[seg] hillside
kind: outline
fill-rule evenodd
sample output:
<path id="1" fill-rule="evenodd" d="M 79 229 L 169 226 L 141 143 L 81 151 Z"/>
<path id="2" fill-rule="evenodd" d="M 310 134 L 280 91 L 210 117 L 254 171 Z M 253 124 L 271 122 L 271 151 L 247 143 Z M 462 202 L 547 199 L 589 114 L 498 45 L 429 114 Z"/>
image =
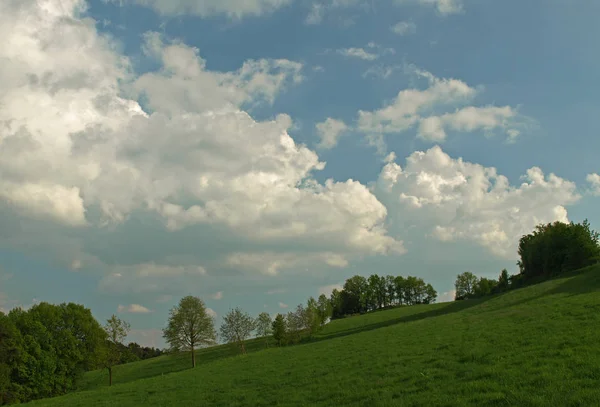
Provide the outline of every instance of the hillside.
<path id="1" fill-rule="evenodd" d="M 450 303 L 405 307 L 334 321 L 326 326 L 315 341 L 301 345 L 263 350 L 261 342 L 253 341 L 249 355 L 231 357 L 233 350 L 228 346 L 198 351 L 198 368 L 188 369 L 188 358 L 166 356 L 118 367 L 115 371 L 115 386 L 107 388 L 105 372 L 90 372 L 83 385 L 87 390 L 54 399 L 42 400 L 28 404 L 34 406 L 273 406 L 317 405 L 322 406 L 419 406 L 498 406 L 507 405 L 530 406 L 588 406 L 600 404 L 600 266 L 573 275 L 487 298 Z"/>

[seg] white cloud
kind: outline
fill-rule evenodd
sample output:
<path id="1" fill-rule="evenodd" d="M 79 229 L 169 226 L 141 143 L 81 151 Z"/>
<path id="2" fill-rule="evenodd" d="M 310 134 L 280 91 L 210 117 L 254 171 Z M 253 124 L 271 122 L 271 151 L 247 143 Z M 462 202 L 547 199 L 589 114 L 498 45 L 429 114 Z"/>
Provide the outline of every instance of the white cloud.
<path id="1" fill-rule="evenodd" d="M 415 74 L 428 80 L 430 86 L 424 90 L 414 88 L 401 90 L 395 99 L 382 108 L 374 111 L 358 111 L 357 129 L 378 143 L 383 144 L 383 135 L 388 134 L 398 134 L 406 132 L 418 126 L 417 134 L 422 139 L 435 142 L 440 142 L 446 139 L 446 129 L 463 132 L 483 131 L 487 135 L 492 134 L 493 129 L 502 129 L 507 135 L 507 140 L 512 143 L 521 133 L 520 129 L 527 129 L 533 121 L 517 112 L 517 110 L 509 106 L 500 107 L 490 106 L 481 107 L 467 106 L 482 89 L 474 88 L 459 79 L 440 79 L 428 72 L 418 70 L 414 70 Z M 437 113 L 451 108 L 455 110 L 442 114 Z"/>
<path id="2" fill-rule="evenodd" d="M 206 309 L 206 313 L 213 318 L 216 319 L 218 315 L 216 311 L 215 311 L 211 308 L 207 307 Z"/>
<path id="3" fill-rule="evenodd" d="M 219 291 L 210 296 L 211 299 L 217 300 L 221 300 L 223 297 L 223 291 Z"/>
<path id="4" fill-rule="evenodd" d="M 456 111 L 439 116 L 430 116 L 425 118 L 420 121 L 418 132 L 418 136 L 423 139 L 436 142 L 443 141 L 446 137 L 446 128 L 456 131 L 467 132 L 472 132 L 481 130 L 489 134 L 496 128 L 504 129 L 509 139 L 513 141 L 520 134 L 519 130 L 511 127 L 520 125 L 515 121 L 519 116 L 518 112 L 509 106 L 499 107 L 492 106 L 480 107 L 469 106 Z"/>
<path id="5" fill-rule="evenodd" d="M 438 304 L 439 303 L 448 302 L 454 301 L 456 293 L 456 290 L 450 290 L 439 295 L 437 299 Z"/>
<path id="6" fill-rule="evenodd" d="M 344 288 L 342 283 L 339 284 L 333 284 L 319 287 L 318 290 L 318 295 L 324 294 L 325 295 L 329 298 L 334 289 L 340 291 Z"/>
<path id="7" fill-rule="evenodd" d="M 414 22 L 408 21 L 400 21 L 389 28 L 393 32 L 398 35 L 403 36 L 414 34 L 416 31 L 416 25 Z"/>
<path id="8" fill-rule="evenodd" d="M 315 3 L 311 5 L 311 7 L 310 11 L 305 20 L 306 24 L 312 25 L 316 25 L 321 23 L 323 20 L 324 15 L 325 11 L 325 7 L 321 4 Z"/>
<path id="9" fill-rule="evenodd" d="M 340 137 L 349 127 L 342 121 L 330 118 L 328 118 L 323 122 L 316 124 L 317 133 L 320 138 L 319 148 L 324 149 L 330 149 L 337 145 L 338 141 Z"/>
<path id="10" fill-rule="evenodd" d="M 595 173 L 592 173 L 587 175 L 586 179 L 589 184 L 590 184 L 592 193 L 597 196 L 600 196 L 600 175 L 599 175 Z"/>
<path id="11" fill-rule="evenodd" d="M 497 173 L 496 169 L 451 158 L 438 145 L 424 152 L 418 151 L 408 156 L 405 169 L 393 162 L 394 154 L 382 170 L 377 185 L 377 194 L 389 207 L 391 222 L 409 220 L 430 235 L 442 241 L 465 240 L 482 246 L 498 256 L 513 258 L 516 252 L 516 244 L 522 235 L 530 232 L 537 224 L 556 221 L 568 222 L 566 207 L 580 200 L 574 184 L 553 174 L 545 175 L 537 166 L 528 170 L 520 186 L 511 186 L 507 178 Z"/>
<path id="12" fill-rule="evenodd" d="M 108 271 L 100 283 L 100 290 L 144 292 L 162 292 L 204 277 L 206 270 L 197 249 L 184 244 L 154 245 L 152 250 L 143 247 L 149 235 L 157 241 L 170 242 L 170 236 L 185 236 L 186 242 L 218 230 L 240 245 L 252 242 L 253 255 L 273 251 L 271 244 L 288 245 L 263 266 L 249 265 L 248 269 L 264 272 L 297 263 L 308 269 L 303 259 L 342 268 L 352 256 L 403 252 L 402 243 L 387 235 L 385 224 L 387 211 L 366 186 L 356 181 L 316 183 L 312 174 L 324 168 L 316 153 L 296 143 L 287 131 L 294 125 L 288 115 L 279 115 L 268 121 L 257 121 L 243 109 L 258 103 L 271 103 L 280 92 L 302 80 L 302 64 L 285 60 L 246 61 L 238 70 L 230 72 L 209 71 L 198 50 L 177 41 L 170 41 L 153 32 L 145 35 L 144 52 L 160 61 L 160 69 L 135 78 L 128 59 L 119 54 L 116 45 L 96 31 L 93 21 L 78 19 L 85 5 L 84 1 L 66 0 L 59 3 L 21 2 L 0 2 L 0 32 L 4 39 L 0 47 L 0 184 L 0 214 L 20 224 L 1 237 L 3 247 L 35 247 L 35 254 L 50 256 L 68 267 L 76 263 Z M 239 251 L 239 246 L 210 263 L 215 272 Z M 127 251 L 112 241 L 115 235 L 127 242 Z M 184 262 L 168 258 L 175 252 L 189 258 Z M 142 226 L 160 220 L 165 227 Z M 143 95 L 145 110 L 135 101 Z M 135 233 L 151 233 L 141 239 Z M 126 259 L 134 247 L 138 252 Z"/>
<path id="13" fill-rule="evenodd" d="M 348 264 L 347 258 L 337 253 L 327 252 L 307 254 L 298 253 L 270 252 L 252 253 L 239 252 L 233 253 L 228 257 L 228 264 L 233 267 L 273 276 L 277 275 L 280 271 L 293 268 L 299 269 L 308 267 L 311 264 L 318 263 L 325 264 L 331 267 L 340 268 L 345 268 Z M 397 254 L 403 254 L 404 250 L 401 245 L 395 248 Z"/>
<path id="14" fill-rule="evenodd" d="M 288 308 L 288 305 L 282 302 L 280 302 L 278 303 L 279 307 L 283 309 Z"/>
<path id="15" fill-rule="evenodd" d="M 440 15 L 447 15 L 456 14 L 462 12 L 463 10 L 462 0 L 394 0 L 396 4 L 402 5 L 405 4 L 417 3 L 426 6 L 433 6 Z"/>
<path id="16" fill-rule="evenodd" d="M 139 304 L 131 304 L 129 305 L 124 306 L 122 305 L 118 305 L 117 312 L 122 313 L 148 313 L 152 312 L 152 311 L 145 307 Z"/>
<path id="17" fill-rule="evenodd" d="M 379 57 L 377 54 L 366 51 L 364 48 L 351 47 L 349 48 L 338 49 L 336 52 L 339 54 L 347 57 L 356 58 L 369 61 L 373 61 Z"/>
<path id="18" fill-rule="evenodd" d="M 292 0 L 106 0 L 121 5 L 137 4 L 152 8 L 162 15 L 171 16 L 196 15 L 196 16 L 207 17 L 218 15 L 225 15 L 230 18 L 235 19 L 239 19 L 249 16 L 258 16 L 272 12 L 291 3 Z"/>
<path id="19" fill-rule="evenodd" d="M 162 330 L 158 329 L 132 329 L 129 333 L 127 338 L 129 342 L 135 342 L 142 346 L 152 347 L 157 348 L 162 348 L 166 345 L 163 339 L 163 334 Z"/>

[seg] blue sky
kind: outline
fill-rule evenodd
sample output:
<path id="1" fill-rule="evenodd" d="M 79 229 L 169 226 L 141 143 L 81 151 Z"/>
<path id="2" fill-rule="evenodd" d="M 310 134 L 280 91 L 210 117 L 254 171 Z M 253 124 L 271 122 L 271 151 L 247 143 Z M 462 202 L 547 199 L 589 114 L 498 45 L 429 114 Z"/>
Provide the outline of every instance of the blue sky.
<path id="1" fill-rule="evenodd" d="M 170 308 L 185 294 L 199 295 L 215 313 L 217 324 L 230 307 L 240 306 L 252 314 L 284 312 L 357 274 L 418 275 L 434 285 L 443 301 L 451 299 L 455 275 L 467 271 L 494 278 L 504 266 L 515 273 L 517 239 L 540 222 L 589 219 L 596 229 L 600 223 L 597 207 L 600 184 L 598 174 L 600 60 L 593 43 L 600 33 L 596 20 L 600 5 L 589 1 L 353 0 L 146 0 L 27 0 L 0 4 L 0 31 L 7 40 L 0 50 L 0 309 L 31 305 L 39 301 L 85 303 L 102 322 L 115 312 L 132 324 L 131 340 L 163 347 L 160 335 Z"/>

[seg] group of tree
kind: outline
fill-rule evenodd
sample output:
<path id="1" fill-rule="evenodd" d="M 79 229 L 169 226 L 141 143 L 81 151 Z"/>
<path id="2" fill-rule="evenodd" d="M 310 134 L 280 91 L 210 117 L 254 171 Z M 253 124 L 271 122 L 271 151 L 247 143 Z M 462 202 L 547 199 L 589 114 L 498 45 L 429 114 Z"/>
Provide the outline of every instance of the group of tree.
<path id="1" fill-rule="evenodd" d="M 425 304 L 434 303 L 438 294 L 431 284 L 426 284 L 422 278 L 410 276 L 406 277 L 400 276 L 381 276 L 374 274 L 367 278 L 357 275 L 346 280 L 342 290 L 333 290 L 330 299 L 333 318 L 340 318 L 346 315 L 363 313 L 392 306 L 405 305 Z"/>
<path id="2" fill-rule="evenodd" d="M 591 229 L 589 221 L 585 220 L 581 223 L 569 223 L 557 222 L 538 225 L 532 233 L 522 236 L 519 241 L 518 250 L 519 260 L 517 264 L 519 268 L 519 274 L 509 276 L 507 269 L 502 270 L 498 279 L 479 278 L 469 271 L 458 275 L 455 284 L 456 300 L 477 298 L 521 287 L 528 284 L 535 283 L 589 266 L 597 263 L 600 259 L 599 233 Z"/>
<path id="3" fill-rule="evenodd" d="M 119 364 L 159 355 L 161 350 L 142 347 L 134 342 L 126 346 L 122 343 L 129 328 L 128 325 L 114 316 L 107 321 L 106 327 L 102 327 L 93 316 L 90 310 L 81 305 L 72 303 L 56 305 L 42 302 L 26 310 L 17 307 L 6 314 L 0 312 L 0 405 L 24 402 L 64 394 L 75 389 L 84 371 L 100 368 L 109 368 L 109 380 L 112 381 L 112 366 Z"/>

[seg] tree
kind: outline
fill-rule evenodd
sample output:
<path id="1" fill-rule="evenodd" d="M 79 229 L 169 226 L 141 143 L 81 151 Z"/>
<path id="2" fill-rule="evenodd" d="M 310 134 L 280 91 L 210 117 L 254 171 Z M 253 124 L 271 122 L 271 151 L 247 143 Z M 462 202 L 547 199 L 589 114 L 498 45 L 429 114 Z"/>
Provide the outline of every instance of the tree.
<path id="1" fill-rule="evenodd" d="M 170 347 L 171 351 L 191 351 L 192 367 L 196 367 L 195 353 L 195 349 L 199 347 L 212 345 L 216 343 L 216 333 L 213 319 L 207 312 L 206 306 L 200 298 L 192 296 L 186 296 L 180 300 L 179 304 L 171 309 L 168 322 L 168 326 L 163 330 L 163 336 Z"/>
<path id="2" fill-rule="evenodd" d="M 302 316 L 303 322 L 303 328 L 308 329 L 310 336 L 314 335 L 321 327 L 321 321 L 318 304 L 316 300 L 311 296 L 307 302 L 307 305 Z"/>
<path id="3" fill-rule="evenodd" d="M 475 294 L 475 288 L 478 281 L 477 277 L 473 273 L 469 272 L 465 272 L 458 275 L 455 284 L 455 289 L 456 291 L 455 296 L 455 300 L 461 300 L 465 299 L 470 298 Z"/>
<path id="4" fill-rule="evenodd" d="M 494 292 L 499 282 L 493 279 L 481 278 L 477 281 L 474 290 L 474 297 L 481 297 L 485 296 L 490 295 Z"/>
<path id="5" fill-rule="evenodd" d="M 332 318 L 341 318 L 344 314 L 342 291 L 335 289 L 334 288 L 330 296 L 330 302 L 332 310 Z"/>
<path id="6" fill-rule="evenodd" d="M 251 336 L 252 333 L 255 329 L 255 321 L 249 314 L 244 312 L 238 307 L 231 310 L 223 317 L 224 321 L 220 328 L 221 337 L 230 343 L 237 343 L 240 348 L 241 352 L 245 354 L 246 352 L 244 341 Z"/>
<path id="7" fill-rule="evenodd" d="M 394 278 L 395 286 L 396 297 L 399 304 L 402 305 L 406 304 L 406 281 L 403 276 L 398 276 Z"/>
<path id="8" fill-rule="evenodd" d="M 325 324 L 328 319 L 332 317 L 333 310 L 331 302 L 326 298 L 325 294 L 321 294 L 318 299 L 317 302 L 319 320 L 321 327 Z"/>
<path id="9" fill-rule="evenodd" d="M 109 386 L 112 386 L 112 367 L 121 362 L 121 351 L 120 346 L 127 336 L 130 329 L 130 324 L 120 319 L 113 314 L 110 319 L 108 319 L 104 329 L 106 331 L 108 338 L 108 345 L 106 361 L 109 374 Z"/>
<path id="10" fill-rule="evenodd" d="M 584 220 L 582 224 L 556 222 L 538 225 L 533 233 L 523 236 L 519 242 L 518 252 L 520 259 L 517 264 L 520 269 L 521 278 L 518 283 L 530 281 L 541 278 L 543 279 L 585 267 L 597 262 L 600 258 L 599 234 L 591 229 L 588 221 Z"/>
<path id="11" fill-rule="evenodd" d="M 395 304 L 397 299 L 396 290 L 395 277 L 388 274 L 385 278 L 386 292 L 386 300 L 389 305 L 391 305 Z"/>
<path id="12" fill-rule="evenodd" d="M 282 314 L 277 314 L 274 320 L 272 325 L 273 337 L 277 345 L 280 346 L 284 343 L 287 336 L 286 322 Z"/>
<path id="13" fill-rule="evenodd" d="M 23 346 L 21 334 L 15 325 L 8 316 L 0 312 L 0 405 L 12 403 L 18 401 L 18 396 L 12 380 L 13 373 L 22 363 Z"/>
<path id="14" fill-rule="evenodd" d="M 266 312 L 260 313 L 255 322 L 256 330 L 259 337 L 265 337 L 265 347 L 268 347 L 268 339 L 270 335 L 271 335 L 273 331 L 272 326 L 272 320 L 270 315 Z"/>
<path id="15" fill-rule="evenodd" d="M 427 284 L 425 288 L 425 293 L 423 301 L 423 303 L 428 304 L 434 304 L 437 298 L 437 292 L 433 287 L 431 284 Z"/>
<path id="16" fill-rule="evenodd" d="M 344 314 L 348 314 L 361 313 L 367 311 L 367 306 L 368 284 L 366 278 L 362 276 L 356 275 L 346 280 L 342 292 L 342 306 Z"/>
<path id="17" fill-rule="evenodd" d="M 503 269 L 499 277 L 498 284 L 498 288 L 500 291 L 504 291 L 508 290 L 510 282 L 508 273 L 506 269 Z"/>

